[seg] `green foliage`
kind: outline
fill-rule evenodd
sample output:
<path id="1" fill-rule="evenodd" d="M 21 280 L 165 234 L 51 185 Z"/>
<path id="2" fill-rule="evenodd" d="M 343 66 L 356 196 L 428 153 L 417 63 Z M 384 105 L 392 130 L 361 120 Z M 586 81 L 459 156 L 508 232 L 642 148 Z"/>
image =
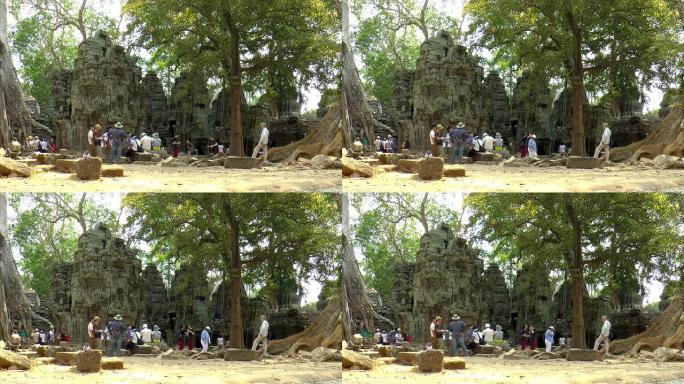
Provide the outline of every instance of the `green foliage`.
<path id="1" fill-rule="evenodd" d="M 460 36 L 459 21 L 441 12 L 439 2 L 432 0 L 423 1 L 409 0 L 355 0 L 353 10 L 359 22 L 358 28 L 353 37 L 355 52 L 360 55 L 363 63 L 361 74 L 365 82 L 365 90 L 386 105 L 392 100 L 395 76 L 403 71 L 415 69 L 415 64 L 419 55 L 420 43 L 440 30 L 449 30 L 457 40 Z"/>
<path id="2" fill-rule="evenodd" d="M 352 228 L 355 245 L 359 247 L 363 256 L 361 264 L 366 284 L 383 295 L 389 295 L 393 284 L 393 267 L 398 263 L 415 260 L 415 255 L 419 247 L 420 238 L 425 231 L 443 222 L 451 223 L 459 232 L 460 213 L 439 200 L 440 195 L 394 194 L 355 194 L 353 198 L 353 205 L 359 213 L 358 221 Z"/>
<path id="3" fill-rule="evenodd" d="M 11 0 L 10 10 L 17 23 L 11 34 L 12 45 L 21 63 L 17 70 L 25 93 L 34 97 L 43 108 L 47 106 L 51 88 L 53 75 L 60 70 L 73 69 L 78 46 L 82 40 L 82 33 L 90 34 L 98 30 L 104 30 L 116 39 L 116 21 L 102 13 L 99 9 L 101 2 L 92 0 L 77 3 L 73 0 Z M 81 5 L 85 5 L 82 13 L 80 9 Z"/>
<path id="4" fill-rule="evenodd" d="M 246 92 L 269 95 L 280 90 L 305 87 L 314 83 L 325 84 L 333 77 L 334 60 L 340 50 L 335 42 L 335 35 L 339 28 L 333 7 L 329 2 L 321 0 L 268 0 L 250 1 L 244 0 L 227 2 L 214 0 L 161 0 L 152 2 L 143 0 L 129 0 L 124 7 L 124 11 L 131 19 L 128 33 L 137 36 L 137 45 L 151 52 L 150 64 L 161 73 L 169 70 L 199 72 L 206 78 L 217 78 L 227 87 L 231 76 L 239 76 Z M 231 62 L 239 60 L 243 74 L 231 74 Z M 237 58 L 231 47 L 233 42 L 237 42 L 239 50 Z"/>
<path id="5" fill-rule="evenodd" d="M 573 233 L 567 208 L 571 206 L 582 227 L 581 246 L 586 282 L 598 287 L 609 286 L 612 293 L 622 288 L 630 289 L 646 279 L 677 274 L 682 265 L 682 240 L 678 228 L 682 219 L 677 203 L 673 196 L 661 194 L 622 194 L 473 194 L 468 196 L 466 203 L 473 213 L 470 218 L 471 236 L 480 241 L 490 242 L 496 251 L 504 251 L 509 255 L 500 259 L 502 263 L 513 263 L 518 269 L 525 265 L 547 275 L 558 274 L 566 277 L 571 275 L 572 266 Z"/>
<path id="6" fill-rule="evenodd" d="M 312 279 L 322 282 L 336 277 L 340 259 L 340 243 L 338 235 L 339 216 L 333 196 L 328 194 L 306 193 L 296 194 L 279 193 L 275 194 L 132 194 L 125 197 L 124 204 L 131 212 L 128 225 L 134 229 L 133 238 L 147 241 L 157 262 L 169 263 L 178 267 L 189 264 L 202 265 L 205 271 L 211 271 L 228 278 L 231 237 L 223 205 L 228 204 L 233 208 L 240 227 L 240 249 L 244 283 L 251 286 L 274 288 L 274 291 L 298 288 L 301 281 Z"/>
<path id="7" fill-rule="evenodd" d="M 533 0 L 472 0 L 466 4 L 466 11 L 472 18 L 471 33 L 477 36 L 482 46 L 492 50 L 495 62 L 503 69 L 514 66 L 519 70 L 535 70 L 549 78 L 555 77 L 570 82 L 572 74 L 571 61 L 575 54 L 571 29 L 576 28 L 579 34 L 581 58 L 587 91 L 608 93 L 612 99 L 622 96 L 633 96 L 637 90 L 633 87 L 637 80 L 640 87 L 646 87 L 660 81 L 667 83 L 674 81 L 681 72 L 684 49 L 681 43 L 682 24 L 678 19 L 676 11 L 667 0 L 600 0 L 553 1 Z"/>
<path id="8" fill-rule="evenodd" d="M 18 248 L 20 257 L 18 263 L 24 283 L 40 295 L 48 295 L 52 279 L 53 267 L 55 263 L 72 261 L 77 245 L 78 238 L 83 231 L 101 222 L 108 224 L 111 228 L 115 228 L 116 215 L 113 211 L 100 205 L 95 199 L 95 195 L 83 194 L 79 196 L 68 194 L 12 194 L 9 200 L 10 205 L 17 214 L 15 219 L 11 224 L 12 244 Z"/>

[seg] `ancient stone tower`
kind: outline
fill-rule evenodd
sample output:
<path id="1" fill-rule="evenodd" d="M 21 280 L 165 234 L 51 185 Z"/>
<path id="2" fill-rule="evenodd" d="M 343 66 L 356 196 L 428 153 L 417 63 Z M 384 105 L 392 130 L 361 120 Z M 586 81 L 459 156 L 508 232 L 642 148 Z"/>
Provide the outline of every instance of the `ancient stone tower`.
<path id="1" fill-rule="evenodd" d="M 509 293 L 504 277 L 497 264 L 490 264 L 485 270 L 481 280 L 480 287 L 482 294 L 482 299 L 481 316 L 482 322 L 488 322 L 493 325 L 501 325 L 503 329 L 512 330 L 510 315 L 511 309 Z"/>
<path id="2" fill-rule="evenodd" d="M 446 321 L 451 314 L 457 313 L 469 324 L 474 324 L 479 320 L 481 299 L 481 292 L 479 288 L 479 282 L 483 269 L 483 261 L 466 244 L 464 239 L 455 237 L 448 225 L 444 223 L 423 235 L 420 242 L 420 248 L 417 254 L 413 285 L 413 304 L 411 320 L 409 324 L 409 330 L 414 336 L 416 340 L 427 340 L 429 336 L 429 325 L 432 318 L 439 315 Z"/>
<path id="3" fill-rule="evenodd" d="M 144 306 L 140 296 L 141 287 L 140 283 L 141 263 L 135 256 L 133 251 L 127 247 L 123 239 L 114 237 L 106 225 L 100 224 L 94 228 L 84 233 L 79 238 L 71 275 L 71 320 L 67 326 L 67 330 L 74 340 L 86 340 L 88 319 L 97 314 L 102 320 L 103 326 L 117 314 L 123 315 L 125 324 L 138 325 Z"/>
<path id="4" fill-rule="evenodd" d="M 142 271 L 141 282 L 141 298 L 144 306 L 141 316 L 141 322 L 147 323 L 151 330 L 154 325 L 158 325 L 161 329 L 169 329 L 169 323 L 168 314 L 169 304 L 168 295 L 161 275 L 155 265 L 149 265 Z"/>
<path id="5" fill-rule="evenodd" d="M 482 123 L 482 85 L 484 74 L 476 58 L 470 55 L 465 47 L 455 44 L 449 33 L 442 31 L 421 44 L 419 59 L 416 64 L 416 71 L 413 83 L 413 131 L 409 138 L 416 148 L 429 148 L 429 133 L 431 126 L 439 123 L 446 124 L 455 124 L 462 121 L 471 128 L 479 129 Z"/>

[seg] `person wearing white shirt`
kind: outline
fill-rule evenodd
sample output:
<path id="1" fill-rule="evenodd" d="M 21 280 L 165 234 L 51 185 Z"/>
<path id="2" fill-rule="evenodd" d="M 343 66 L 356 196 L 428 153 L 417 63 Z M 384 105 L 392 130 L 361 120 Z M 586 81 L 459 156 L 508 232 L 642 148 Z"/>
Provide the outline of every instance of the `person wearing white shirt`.
<path id="1" fill-rule="evenodd" d="M 147 324 L 143 324 L 143 328 L 141 332 L 140 331 L 141 337 L 142 339 L 145 344 L 150 344 L 152 343 L 152 339 L 153 331 L 149 329 Z"/>
<path id="2" fill-rule="evenodd" d="M 595 341 L 594 350 L 598 351 L 602 343 L 605 343 L 605 353 L 608 354 L 609 352 L 609 346 L 610 342 L 609 338 L 611 326 L 607 316 L 603 314 L 602 318 L 603 324 L 600 335 Z"/>
<path id="3" fill-rule="evenodd" d="M 88 331 L 89 345 L 90 349 L 98 349 L 97 341 L 100 337 L 98 329 L 100 320 L 99 316 L 94 316 L 91 320 L 88 325 Z"/>
<path id="4" fill-rule="evenodd" d="M 211 330 L 209 326 L 206 326 L 204 330 L 202 331 L 201 335 L 201 339 L 200 339 L 202 347 L 202 352 L 208 352 L 208 348 L 210 343 L 211 338 L 209 332 Z"/>
<path id="5" fill-rule="evenodd" d="M 268 336 L 269 324 L 266 319 L 266 315 L 261 315 L 260 318 L 262 321 L 259 333 L 253 343 L 252 350 L 256 352 L 259 342 L 263 342 L 264 345 L 263 350 L 263 355 L 268 356 L 267 348 L 268 344 Z M 265 127 L 265 124 L 262 125 Z"/>
<path id="6" fill-rule="evenodd" d="M 490 136 L 486 133 L 484 133 L 483 136 L 483 144 L 486 152 L 493 152 L 494 150 L 494 138 Z"/>
<path id="7" fill-rule="evenodd" d="M 609 159 L 609 155 L 611 132 L 609 128 L 609 123 L 603 123 L 603 127 L 604 129 L 601 141 L 597 147 L 595 151 L 594 157 L 597 158 L 599 157 L 601 150 L 605 150 L 605 158 L 607 162 Z"/>
<path id="8" fill-rule="evenodd" d="M 145 133 L 142 133 L 142 136 L 140 140 L 141 145 L 144 151 L 148 152 L 151 150 L 152 146 L 152 141 L 153 139 Z"/>
<path id="9" fill-rule="evenodd" d="M 494 332 L 491 328 L 490 324 L 485 324 L 485 329 L 482 333 L 482 335 L 486 343 L 491 345 L 493 343 L 494 337 Z"/>
<path id="10" fill-rule="evenodd" d="M 268 145 L 269 131 L 265 123 L 261 123 L 261 131 L 258 143 L 254 149 L 252 157 L 256 159 L 258 154 L 261 148 L 264 152 L 264 162 L 267 162 L 268 152 Z"/>

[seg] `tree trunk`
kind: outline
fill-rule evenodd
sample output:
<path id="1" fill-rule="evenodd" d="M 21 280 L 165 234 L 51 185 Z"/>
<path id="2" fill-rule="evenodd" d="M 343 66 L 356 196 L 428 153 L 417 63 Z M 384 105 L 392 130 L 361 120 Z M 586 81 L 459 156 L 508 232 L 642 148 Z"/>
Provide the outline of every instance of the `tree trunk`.
<path id="1" fill-rule="evenodd" d="M 350 9 L 348 0 L 337 0 L 336 5 L 342 21 L 342 92 L 348 104 L 348 112 L 351 122 L 349 135 L 352 139 L 356 136 L 356 132 L 360 132 L 362 136 L 366 136 L 369 142 L 373 141 L 375 137 L 375 128 L 379 128 L 389 132 L 394 132 L 391 128 L 382 124 L 375 119 L 368 105 L 365 92 L 354 60 L 351 41 L 350 22 Z"/>
<path id="2" fill-rule="evenodd" d="M 241 308 L 241 301 L 242 285 L 241 281 L 242 267 L 239 244 L 240 238 L 240 233 L 239 224 L 230 203 L 223 203 L 224 212 L 227 216 L 231 234 L 229 275 L 230 281 L 230 293 L 231 315 L 229 347 L 241 349 L 244 348 L 243 331 Z"/>
<path id="3" fill-rule="evenodd" d="M 339 349 L 344 336 L 342 316 L 342 306 L 339 297 L 334 297 L 316 319 L 301 332 L 283 339 L 273 341 L 269 343 L 268 350 L 270 354 L 278 354 L 287 352 L 288 355 L 294 355 L 300 350 L 310 351 L 317 347 L 322 347 Z"/>
<path id="4" fill-rule="evenodd" d="M 669 305 L 658 318 L 654 320 L 648 328 L 643 332 L 625 339 L 616 340 L 611 343 L 610 348 L 610 352 L 616 354 L 622 354 L 628 352 L 636 354 L 642 349 L 652 351 L 659 347 L 663 347 L 680 349 L 684 349 L 684 293 L 680 290 L 677 296 L 672 298 Z"/>
<path id="5" fill-rule="evenodd" d="M 231 34 L 231 48 L 230 78 L 229 82 L 231 98 L 231 119 L 229 155 L 234 156 L 243 157 L 245 153 L 244 150 L 243 133 L 241 117 L 242 87 L 242 70 L 240 58 L 240 32 L 232 22 L 229 27 Z"/>
<path id="6" fill-rule="evenodd" d="M 573 348 L 578 348 L 582 349 L 586 348 L 586 342 L 583 307 L 584 287 L 584 263 L 581 244 L 582 234 L 582 227 L 572 202 L 566 198 L 565 205 L 565 212 L 572 227 L 573 235 L 571 261 L 572 259 L 571 272 L 571 277 L 574 283 L 572 290 L 572 305 L 573 309 L 570 346 Z"/>
<path id="7" fill-rule="evenodd" d="M 571 145 L 573 155 L 585 157 L 587 153 L 586 150 L 584 130 L 584 113 L 583 109 L 584 97 L 584 71 L 582 57 L 582 32 L 578 25 L 572 9 L 571 1 L 566 3 L 565 18 L 569 33 L 571 37 L 572 50 L 571 55 L 571 76 L 572 98 L 572 126 L 573 124 Z"/>
<path id="8" fill-rule="evenodd" d="M 8 341 L 12 326 L 12 322 L 18 322 L 20 327 L 30 332 L 31 328 L 32 312 L 29 302 L 25 294 L 22 282 L 12 254 L 12 250 L 9 241 L 7 221 L 7 199 L 6 194 L 0 194 L 0 339 Z"/>

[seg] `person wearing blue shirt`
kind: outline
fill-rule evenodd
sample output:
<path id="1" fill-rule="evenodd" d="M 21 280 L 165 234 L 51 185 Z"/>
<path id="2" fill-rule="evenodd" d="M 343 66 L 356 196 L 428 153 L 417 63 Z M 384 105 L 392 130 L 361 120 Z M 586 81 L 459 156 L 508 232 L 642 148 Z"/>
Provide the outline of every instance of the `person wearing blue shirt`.
<path id="1" fill-rule="evenodd" d="M 553 326 L 549 326 L 546 332 L 545 333 L 545 340 L 546 352 L 551 352 L 551 349 L 554 343 L 555 328 Z"/>
<path id="2" fill-rule="evenodd" d="M 202 352 L 208 352 L 208 347 L 210 344 L 210 340 L 211 340 L 209 332 L 211 327 L 207 326 L 206 326 L 204 330 L 202 331 L 201 336 Z"/>

